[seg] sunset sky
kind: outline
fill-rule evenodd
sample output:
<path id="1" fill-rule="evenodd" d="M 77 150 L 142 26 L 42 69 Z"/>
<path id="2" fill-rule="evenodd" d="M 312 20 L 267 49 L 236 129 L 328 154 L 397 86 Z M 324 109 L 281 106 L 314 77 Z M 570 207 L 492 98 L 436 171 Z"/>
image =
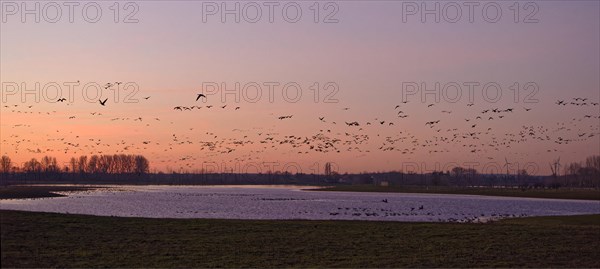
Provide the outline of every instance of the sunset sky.
<path id="1" fill-rule="evenodd" d="M 65 5 L 59 22 L 35 21 L 34 15 L 8 15 L 9 8 L 3 1 L 3 19 L 0 30 L 0 79 L 2 83 L 0 153 L 11 157 L 16 164 L 47 155 L 56 156 L 62 164 L 79 155 L 128 153 L 146 155 L 155 171 L 198 171 L 219 164 L 219 170 L 257 172 L 255 163 L 266 173 L 270 164 L 277 169 L 296 165 L 305 173 L 322 173 L 325 162 L 334 162 L 341 172 L 411 170 L 417 164 L 422 172 L 472 165 L 481 172 L 504 173 L 505 157 L 511 164 L 511 172 L 525 168 L 532 173 L 543 175 L 551 173 L 548 164 L 560 156 L 561 162 L 580 161 L 600 151 L 600 22 L 599 1 L 539 1 L 525 10 L 525 2 L 519 2 L 519 22 L 514 19 L 514 2 L 497 2 L 503 12 L 497 23 L 486 22 L 480 6 L 476 7 L 472 24 L 466 17 L 467 7 L 458 22 L 435 21 L 432 14 L 422 23 L 420 14 L 403 17 L 407 2 L 381 1 L 358 1 L 319 3 L 318 23 L 314 21 L 314 2 L 296 2 L 303 12 L 297 23 L 287 22 L 281 13 L 281 1 L 270 23 L 263 1 L 263 17 L 256 23 L 247 22 L 243 16 L 239 23 L 229 14 L 222 23 L 221 14 L 207 15 L 206 1 L 138 1 L 133 23 L 122 22 L 134 8 L 123 9 L 126 2 L 120 2 L 119 22 L 115 24 L 112 2 L 98 2 L 103 14 L 97 23 L 86 22 L 81 13 L 83 2 L 75 9 L 74 22 L 69 22 Z M 62 97 L 68 97 L 66 83 L 80 81 L 66 102 L 47 101 L 41 93 L 25 95 L 22 102 L 22 84 L 29 90 L 56 82 L 62 87 Z M 462 96 L 456 99 L 453 86 L 436 101 L 434 94 L 403 96 L 403 85 L 416 83 L 434 91 L 436 82 L 446 85 L 461 85 Z M 262 96 L 253 103 L 254 87 L 245 95 L 238 90 L 240 101 L 235 101 L 235 83 L 262 85 Z M 83 84 L 104 84 L 122 82 L 96 97 L 91 89 L 84 100 Z M 484 98 L 482 87 L 490 83 L 501 86 L 501 97 L 493 103 L 494 91 Z M 224 96 L 202 87 L 211 83 L 224 84 L 230 92 Z M 293 88 L 285 95 L 282 86 L 294 82 L 301 86 L 298 102 L 285 101 L 296 97 Z M 135 86 L 124 88 L 126 83 L 140 87 L 133 96 L 138 102 L 123 102 Z M 473 103 L 469 100 L 467 82 L 475 82 Z M 267 83 L 277 83 L 270 103 Z M 199 109 L 175 110 L 179 107 L 203 106 Z M 198 92 L 208 96 L 196 102 Z M 338 22 L 324 23 L 329 15 Z M 97 101 L 109 98 L 104 107 Z M 538 22 L 523 23 L 524 17 Z M 349 126 L 345 123 L 357 122 L 360 126 Z M 515 98 L 514 83 L 520 90 Z M 55 100 L 54 89 L 48 98 Z M 326 152 L 316 151 L 320 145 Z M 120 93 L 116 103 L 114 93 Z"/>

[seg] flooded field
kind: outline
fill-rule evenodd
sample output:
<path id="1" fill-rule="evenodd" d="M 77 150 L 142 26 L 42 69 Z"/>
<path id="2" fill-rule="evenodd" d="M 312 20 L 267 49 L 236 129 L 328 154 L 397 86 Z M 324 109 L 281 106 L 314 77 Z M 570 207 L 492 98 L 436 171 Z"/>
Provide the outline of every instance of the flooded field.
<path id="1" fill-rule="evenodd" d="M 482 196 L 466 195 L 388 193 L 377 193 L 306 191 L 296 186 L 119 186 L 101 190 L 69 193 L 67 197 L 4 200 L 0 201 L 0 209 L 111 216 L 162 218 L 206 218 L 229 219 L 297 219 L 320 220 L 359 220 L 449 222 L 481 222 L 510 217 L 593 214 L 600 214 L 600 201 L 563 200 Z"/>

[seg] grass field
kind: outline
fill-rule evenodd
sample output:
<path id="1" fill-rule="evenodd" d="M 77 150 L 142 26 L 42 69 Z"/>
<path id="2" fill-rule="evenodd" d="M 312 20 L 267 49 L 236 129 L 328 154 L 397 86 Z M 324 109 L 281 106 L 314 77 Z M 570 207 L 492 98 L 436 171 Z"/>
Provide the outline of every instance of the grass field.
<path id="1" fill-rule="evenodd" d="M 40 185 L 32 186 L 12 185 L 10 186 L 4 186 L 0 187 L 0 199 L 15 199 L 34 198 L 57 197 L 64 196 L 53 192 L 78 191 L 83 191 L 97 188 L 84 187 L 72 186 L 56 186 Z"/>
<path id="2" fill-rule="evenodd" d="M 0 211 L 2 267 L 596 267 L 600 267 L 600 216 L 540 217 L 507 220 L 485 224 L 418 223 L 348 221 L 278 221 L 154 219 L 105 217 L 10 211 Z"/>
<path id="3" fill-rule="evenodd" d="M 533 198 L 575 199 L 586 200 L 600 200 L 600 190 L 588 189 L 529 189 L 491 188 L 478 188 L 456 187 L 433 187 L 411 186 L 394 186 L 358 185 L 338 185 L 315 190 L 322 191 L 339 191 L 362 192 L 390 192 L 413 193 L 426 193 L 449 194 L 485 195 L 492 196 L 526 197 Z"/>

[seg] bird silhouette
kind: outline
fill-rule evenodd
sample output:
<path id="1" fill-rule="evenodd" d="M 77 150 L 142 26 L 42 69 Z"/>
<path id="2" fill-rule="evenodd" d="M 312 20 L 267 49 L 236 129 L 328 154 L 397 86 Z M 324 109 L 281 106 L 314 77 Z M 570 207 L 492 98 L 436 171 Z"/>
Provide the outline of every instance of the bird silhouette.
<path id="1" fill-rule="evenodd" d="M 195 101 L 197 101 L 202 97 L 206 98 L 207 100 L 207 97 L 203 94 L 199 93 L 201 94 L 197 94 L 197 97 Z"/>
<path id="2" fill-rule="evenodd" d="M 107 97 L 104 101 L 99 100 L 99 102 L 102 106 L 106 106 L 105 105 L 108 99 Z"/>

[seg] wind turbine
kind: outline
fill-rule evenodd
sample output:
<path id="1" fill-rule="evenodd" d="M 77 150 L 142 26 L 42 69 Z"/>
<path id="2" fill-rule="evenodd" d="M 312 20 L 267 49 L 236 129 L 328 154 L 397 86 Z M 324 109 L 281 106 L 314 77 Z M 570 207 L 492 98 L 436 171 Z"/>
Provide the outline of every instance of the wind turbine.
<path id="1" fill-rule="evenodd" d="M 560 157 L 558 157 L 558 158 L 554 163 L 554 171 L 553 171 L 556 175 L 560 175 L 559 170 L 561 165 L 560 164 Z"/>
<path id="2" fill-rule="evenodd" d="M 555 162 L 555 164 L 554 162 L 556 176 L 559 177 L 560 175 L 560 165 L 561 167 L 560 162 L 560 157 L 558 157 L 558 158 Z M 566 186 L 566 181 L 565 184 Z"/>
<path id="3" fill-rule="evenodd" d="M 506 174 L 508 179 L 509 175 L 509 167 L 511 164 L 511 162 L 510 164 L 505 156 L 505 165 L 504 163 L 503 167 L 506 166 L 507 173 Z"/>

